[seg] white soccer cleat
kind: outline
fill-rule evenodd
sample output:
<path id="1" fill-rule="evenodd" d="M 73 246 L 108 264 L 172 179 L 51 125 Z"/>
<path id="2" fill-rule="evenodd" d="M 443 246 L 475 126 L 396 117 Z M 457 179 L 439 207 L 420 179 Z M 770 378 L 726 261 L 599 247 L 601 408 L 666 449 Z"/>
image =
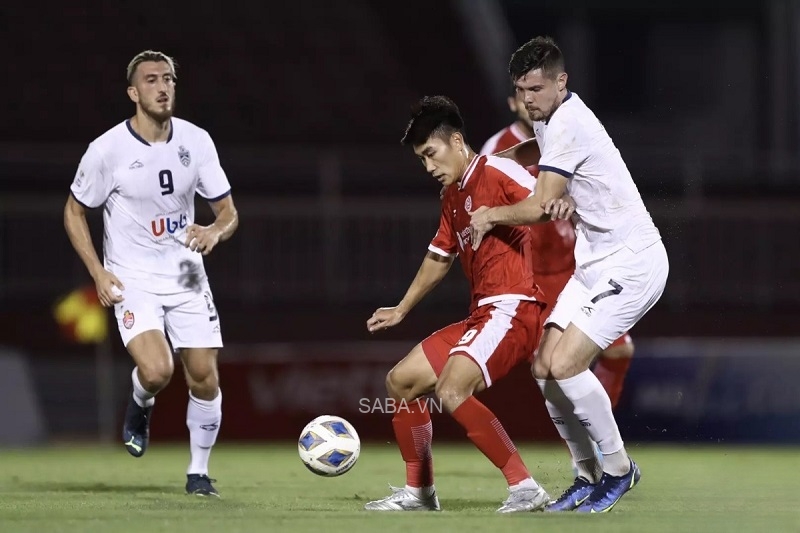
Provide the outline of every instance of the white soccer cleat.
<path id="1" fill-rule="evenodd" d="M 511 491 L 509 496 L 497 511 L 499 513 L 530 512 L 539 511 L 543 511 L 545 507 L 550 501 L 550 497 L 546 491 L 540 486 L 535 489 L 520 489 Z"/>
<path id="2" fill-rule="evenodd" d="M 418 497 L 413 494 L 404 487 L 401 488 L 390 486 L 392 494 L 380 500 L 372 501 L 365 504 L 365 509 L 375 511 L 441 511 L 438 498 L 435 492 L 430 496 L 423 498 Z"/>

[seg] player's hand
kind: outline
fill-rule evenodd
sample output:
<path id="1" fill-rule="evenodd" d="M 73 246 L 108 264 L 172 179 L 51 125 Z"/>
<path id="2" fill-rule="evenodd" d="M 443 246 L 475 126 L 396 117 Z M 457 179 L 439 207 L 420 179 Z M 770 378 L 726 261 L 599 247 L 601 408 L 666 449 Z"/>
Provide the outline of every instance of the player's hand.
<path id="1" fill-rule="evenodd" d="M 470 225 L 471 227 L 471 241 L 473 250 L 477 250 L 479 247 L 485 235 L 494 228 L 494 224 L 489 221 L 489 208 L 485 206 L 482 206 L 474 211 L 468 213 L 471 217 Z"/>
<path id="2" fill-rule="evenodd" d="M 552 199 L 547 202 L 543 202 L 541 206 L 544 211 L 544 213 L 550 215 L 551 220 L 565 220 L 570 218 L 575 213 L 576 205 L 573 199 L 570 196 L 566 195 L 564 197 L 557 199 Z"/>
<path id="3" fill-rule="evenodd" d="M 202 226 L 195 224 L 188 226 L 185 244 L 190 250 L 199 252 L 205 256 L 209 254 L 218 243 L 222 232 L 216 225 L 212 224 L 208 226 Z"/>
<path id="4" fill-rule="evenodd" d="M 124 291 L 124 286 L 114 274 L 104 269 L 97 274 L 94 278 L 96 284 L 96 288 L 99 301 L 105 307 L 111 307 L 115 304 L 124 301 L 121 291 Z"/>
<path id="5" fill-rule="evenodd" d="M 384 330 L 396 325 L 404 319 L 405 315 L 398 307 L 384 307 L 376 310 L 373 314 L 367 321 L 367 327 L 368 331 L 373 332 L 380 330 Z"/>

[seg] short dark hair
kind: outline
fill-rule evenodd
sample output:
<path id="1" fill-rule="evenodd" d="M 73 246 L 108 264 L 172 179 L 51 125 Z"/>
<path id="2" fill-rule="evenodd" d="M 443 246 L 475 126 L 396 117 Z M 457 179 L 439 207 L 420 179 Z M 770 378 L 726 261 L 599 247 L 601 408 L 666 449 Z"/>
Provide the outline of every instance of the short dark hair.
<path id="1" fill-rule="evenodd" d="M 445 96 L 425 96 L 411 107 L 411 117 L 400 143 L 404 146 L 418 146 L 423 144 L 432 136 L 438 136 L 446 140 L 455 132 L 464 132 L 464 121 L 456 104 L 449 98 Z"/>
<path id="2" fill-rule="evenodd" d="M 565 71 L 564 57 L 560 49 L 552 38 L 547 36 L 537 36 L 526 43 L 516 50 L 512 56 L 509 65 L 509 73 L 513 84 L 531 70 L 541 69 L 544 76 L 554 79 L 559 74 Z"/>

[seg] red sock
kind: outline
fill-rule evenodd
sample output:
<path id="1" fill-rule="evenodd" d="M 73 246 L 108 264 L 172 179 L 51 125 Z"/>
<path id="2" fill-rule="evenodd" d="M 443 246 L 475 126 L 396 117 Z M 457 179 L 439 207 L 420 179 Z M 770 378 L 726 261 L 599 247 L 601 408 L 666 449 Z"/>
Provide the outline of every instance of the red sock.
<path id="1" fill-rule="evenodd" d="M 524 480 L 531 477 L 515 446 L 495 415 L 484 405 L 473 396 L 469 396 L 452 414 L 453 418 L 467 431 L 467 436 L 476 446 L 496 467 L 500 468 L 507 481 L 509 486 L 515 485 Z"/>
<path id="2" fill-rule="evenodd" d="M 396 409 L 392 421 L 395 435 L 402 457 L 406 464 L 406 485 L 416 488 L 433 486 L 433 466 L 431 449 L 432 437 L 432 424 L 430 414 L 424 402 L 417 400 L 406 403 Z"/>
<path id="3" fill-rule="evenodd" d="M 622 393 L 624 381 L 630 365 L 632 358 L 628 357 L 616 358 L 608 358 L 601 355 L 597 360 L 594 369 L 594 373 L 610 397 L 612 408 L 616 408 Z"/>

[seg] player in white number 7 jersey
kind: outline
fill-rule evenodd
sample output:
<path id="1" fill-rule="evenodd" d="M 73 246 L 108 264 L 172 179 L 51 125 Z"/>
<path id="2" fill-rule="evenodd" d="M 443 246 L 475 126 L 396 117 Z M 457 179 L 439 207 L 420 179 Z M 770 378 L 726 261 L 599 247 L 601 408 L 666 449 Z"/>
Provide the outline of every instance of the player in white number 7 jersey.
<path id="1" fill-rule="evenodd" d="M 547 324 L 532 371 L 545 397 L 548 410 L 562 438 L 566 441 L 579 471 L 573 485 L 547 509 L 559 511 L 606 512 L 640 480 L 639 467 L 628 457 L 606 391 L 588 367 L 594 358 L 624 333 L 630 330 L 661 297 L 668 277 L 668 258 L 658 231 L 619 152 L 599 120 L 577 95 L 566 89 L 567 77 L 561 52 L 551 38 L 536 37 L 518 49 L 511 58 L 509 72 L 518 92 L 522 94 L 540 150 L 539 173 L 533 195 L 515 205 L 477 208 L 472 215 L 473 245 L 477 249 L 484 235 L 497 225 L 524 225 L 549 221 L 550 206 L 567 191 L 576 204 L 576 270 L 559 296 Z M 602 469 L 596 457 L 592 441 L 596 442 L 604 458 Z"/>
<path id="2" fill-rule="evenodd" d="M 156 394 L 168 384 L 174 372 L 173 356 L 164 329 L 174 350 L 179 351 L 190 393 L 186 418 L 190 436 L 190 462 L 187 472 L 186 492 L 204 496 L 219 496 L 208 475 L 208 460 L 220 428 L 222 398 L 218 379 L 217 354 L 222 345 L 219 316 L 212 297 L 202 258 L 233 234 L 239 223 L 226 173 L 222 170 L 214 144 L 207 131 L 174 116 L 176 74 L 173 59 L 163 53 L 149 50 L 136 55 L 127 67 L 128 95 L 136 106 L 135 116 L 115 126 L 90 143 L 79 164 L 65 208 L 64 223 L 71 242 L 95 282 L 101 304 L 114 308 L 122 340 L 136 365 L 132 373 L 132 387 L 123 428 L 123 441 L 130 455 L 141 457 L 147 449 L 151 414 Z M 85 217 L 85 210 L 102 206 L 104 226 L 103 263 L 98 259 Z M 206 227 L 194 223 L 195 193 L 208 200 L 216 220 Z"/>

